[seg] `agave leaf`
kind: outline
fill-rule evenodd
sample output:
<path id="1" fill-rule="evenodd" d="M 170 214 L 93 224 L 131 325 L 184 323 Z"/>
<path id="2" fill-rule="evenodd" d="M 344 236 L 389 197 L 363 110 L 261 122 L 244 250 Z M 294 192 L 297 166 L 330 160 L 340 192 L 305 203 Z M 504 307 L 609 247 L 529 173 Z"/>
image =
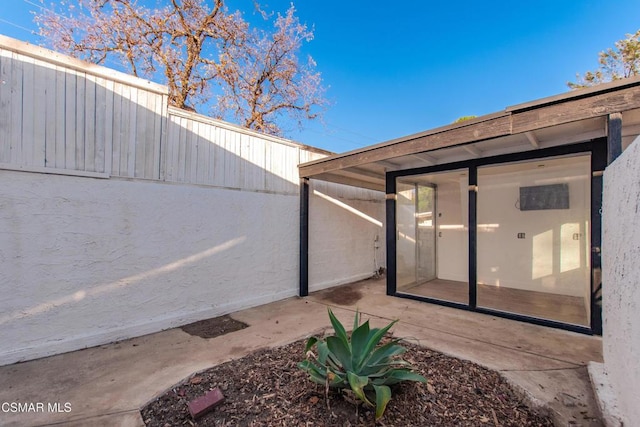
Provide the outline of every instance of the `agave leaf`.
<path id="1" fill-rule="evenodd" d="M 329 357 L 334 357 L 345 370 L 348 371 L 352 370 L 351 353 L 349 346 L 344 343 L 343 340 L 336 336 L 329 336 L 326 340 L 327 346 L 331 354 L 330 353 Z"/>
<path id="2" fill-rule="evenodd" d="M 365 403 L 371 406 L 374 406 L 367 398 L 364 391 L 364 387 L 368 385 L 369 379 L 365 376 L 359 376 L 352 372 L 347 372 L 347 378 L 350 386 L 357 398 L 358 398 Z"/>
<path id="3" fill-rule="evenodd" d="M 369 335 L 370 330 L 369 323 L 368 319 L 367 321 L 354 330 L 351 337 L 351 348 L 353 360 L 353 364 L 357 371 L 359 370 L 360 362 L 364 359 L 370 355 L 362 354 L 366 346 Z"/>
<path id="4" fill-rule="evenodd" d="M 387 343 L 377 349 L 372 353 L 368 359 L 364 361 L 368 365 L 375 365 L 385 363 L 390 363 L 386 359 L 403 354 L 406 350 L 405 348 L 397 344 L 397 341 L 394 341 Z"/>
<path id="5" fill-rule="evenodd" d="M 348 383 L 346 374 L 343 372 L 330 370 L 332 377 L 330 384 L 330 386 L 335 387 L 340 387 L 338 388 L 346 387 Z"/>
<path id="6" fill-rule="evenodd" d="M 314 345 L 318 342 L 318 338 L 314 336 L 312 336 L 307 340 L 305 348 L 305 353 L 309 351 L 313 346 Z"/>
<path id="7" fill-rule="evenodd" d="M 373 350 L 378 344 L 382 338 L 388 331 L 398 320 L 395 320 L 385 327 L 381 329 L 374 329 L 370 331 L 366 344 L 361 353 L 362 358 L 357 361 L 357 366 L 361 367 Z"/>
<path id="8" fill-rule="evenodd" d="M 360 370 L 369 365 L 376 365 L 389 362 L 387 359 L 398 354 L 401 354 L 405 351 L 402 346 L 396 346 L 396 340 L 392 341 L 385 344 L 376 349 L 376 347 L 384 335 L 395 322 L 394 322 L 381 329 L 372 329 L 368 335 L 366 345 L 361 354 L 362 356 L 358 361 L 356 367 Z M 404 350 L 399 350 L 400 347 Z"/>
<path id="9" fill-rule="evenodd" d="M 329 308 L 328 311 L 331 323 L 335 332 L 335 336 L 342 340 L 345 346 L 349 347 L 349 341 L 344 327 Z"/>
<path id="10" fill-rule="evenodd" d="M 375 392 L 376 396 L 376 400 L 375 421 L 379 420 L 383 415 L 387 405 L 391 398 L 391 391 L 389 387 L 385 385 L 373 385 Z"/>
<path id="11" fill-rule="evenodd" d="M 382 384 L 391 385 L 396 384 L 402 381 L 414 381 L 419 382 L 426 383 L 427 381 L 423 376 L 404 368 L 399 369 L 394 369 L 388 372 L 388 374 L 383 377 L 373 379 L 371 384 L 380 385 L 384 385 Z"/>
<path id="12" fill-rule="evenodd" d="M 329 353 L 329 351 L 325 341 L 318 341 L 317 343 L 318 357 L 318 362 L 321 364 L 326 364 L 327 357 Z"/>
<path id="13" fill-rule="evenodd" d="M 359 327 L 360 315 L 358 309 L 356 309 L 355 317 L 354 318 L 354 322 L 353 331 L 354 331 Z"/>
<path id="14" fill-rule="evenodd" d="M 314 382 L 320 384 L 325 384 L 326 380 L 326 369 L 320 366 L 315 365 L 315 364 L 308 360 L 298 363 L 298 367 L 304 371 L 309 374 L 309 378 Z"/>
<path id="15" fill-rule="evenodd" d="M 324 366 L 318 365 L 308 360 L 306 360 L 299 363 L 298 362 L 298 367 L 308 373 L 315 373 L 321 376 L 326 376 L 326 372 L 327 372 L 326 368 Z"/>

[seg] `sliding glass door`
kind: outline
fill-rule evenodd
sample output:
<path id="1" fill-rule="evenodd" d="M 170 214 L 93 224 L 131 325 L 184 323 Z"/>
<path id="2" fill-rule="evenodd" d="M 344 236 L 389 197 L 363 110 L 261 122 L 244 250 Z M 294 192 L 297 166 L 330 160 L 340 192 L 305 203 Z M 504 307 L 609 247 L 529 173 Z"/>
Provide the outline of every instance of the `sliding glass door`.
<path id="1" fill-rule="evenodd" d="M 504 316 L 531 320 L 536 323 L 565 327 L 576 331 L 599 331 L 599 313 L 593 300 L 592 279 L 592 249 L 592 227 L 596 239 L 600 224 L 598 214 L 592 215 L 593 206 L 599 206 L 599 178 L 593 176 L 592 170 L 602 157 L 601 147 L 586 143 L 566 151 L 552 150 L 536 152 L 538 158 L 529 153 L 459 162 L 452 171 L 443 166 L 391 173 L 395 190 L 394 218 L 396 226 L 395 241 L 388 253 L 395 255 L 395 264 L 390 271 L 394 280 L 389 286 L 390 293 Z M 595 270 L 600 265 L 595 257 Z"/>
<path id="2" fill-rule="evenodd" d="M 590 255 L 591 155 L 584 155 L 478 167 L 477 219 L 477 307 L 497 310 L 572 324 L 588 326 L 590 319 Z"/>
<path id="3" fill-rule="evenodd" d="M 397 178 L 396 221 L 397 225 L 396 242 L 396 285 L 399 292 L 419 296 L 464 304 L 468 303 L 468 224 L 467 220 L 468 204 L 468 176 L 467 169 L 445 172 Z"/>

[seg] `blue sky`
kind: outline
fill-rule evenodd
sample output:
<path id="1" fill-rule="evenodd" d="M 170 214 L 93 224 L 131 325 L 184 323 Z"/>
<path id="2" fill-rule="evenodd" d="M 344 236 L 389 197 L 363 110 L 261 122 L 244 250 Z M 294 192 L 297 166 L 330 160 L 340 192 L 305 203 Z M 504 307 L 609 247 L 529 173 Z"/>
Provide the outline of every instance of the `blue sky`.
<path id="1" fill-rule="evenodd" d="M 299 142 L 337 152 L 343 152 L 448 124 L 463 115 L 481 115 L 503 110 L 508 106 L 568 91 L 566 82 L 575 79 L 575 74 L 597 67 L 597 54 L 640 27 L 640 0 L 592 0 L 478 1 L 434 2 L 430 1 L 378 2 L 355 0 L 298 0 L 295 4 L 301 20 L 315 28 L 315 39 L 303 49 L 313 56 L 322 75 L 331 105 L 324 115 L 324 123 L 309 123 L 303 131 L 292 130 L 287 136 Z M 30 11 L 35 10 L 38 0 L 4 0 L 0 14 L 0 34 L 39 44 L 41 39 L 30 32 L 36 30 Z M 291 0 L 265 0 L 261 3 L 271 10 L 285 12 Z M 227 0 L 228 7 L 252 13 L 252 0 Z"/>

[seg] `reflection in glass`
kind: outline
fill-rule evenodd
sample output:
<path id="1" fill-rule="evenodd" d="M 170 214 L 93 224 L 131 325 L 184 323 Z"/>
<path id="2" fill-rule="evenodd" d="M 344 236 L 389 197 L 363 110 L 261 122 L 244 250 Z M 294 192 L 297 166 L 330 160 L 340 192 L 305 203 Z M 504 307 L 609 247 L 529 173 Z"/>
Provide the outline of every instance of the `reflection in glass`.
<path id="1" fill-rule="evenodd" d="M 591 166 L 589 155 L 575 156 L 479 167 L 477 207 L 478 230 L 477 239 L 477 306 L 585 326 L 589 325 L 590 280 L 589 247 Z M 491 232 L 482 228 L 481 224 L 497 224 Z"/>
<path id="2" fill-rule="evenodd" d="M 396 215 L 397 226 L 396 259 L 397 273 L 396 282 L 398 292 L 468 304 L 468 175 L 466 169 L 447 172 L 397 178 L 397 192 Z"/>

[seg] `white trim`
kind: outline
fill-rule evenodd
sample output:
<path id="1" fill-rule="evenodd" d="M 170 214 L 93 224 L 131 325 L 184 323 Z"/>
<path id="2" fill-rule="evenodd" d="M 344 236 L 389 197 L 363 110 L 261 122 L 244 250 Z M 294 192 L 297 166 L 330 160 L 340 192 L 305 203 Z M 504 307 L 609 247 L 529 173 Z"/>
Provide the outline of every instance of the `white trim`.
<path id="1" fill-rule="evenodd" d="M 0 34 L 0 49 L 4 49 L 36 59 L 64 67 L 91 74 L 95 76 L 101 77 L 153 92 L 166 95 L 168 94 L 168 87 L 105 67 L 77 59 L 48 49 L 5 36 Z"/>
<path id="2" fill-rule="evenodd" d="M 108 173 L 92 172 L 75 170 L 32 166 L 26 166 L 3 163 L 0 163 L 0 170 L 16 171 L 59 175 L 72 176 L 95 178 L 104 179 L 109 179 L 110 175 Z"/>
<path id="3" fill-rule="evenodd" d="M 265 140 L 278 143 L 285 145 L 302 149 L 319 154 L 330 155 L 334 154 L 334 153 L 321 149 L 309 146 L 287 139 L 263 133 L 238 125 L 216 119 L 194 112 L 186 110 L 173 106 L 168 106 L 168 114 L 197 121 L 237 132 L 243 134 L 253 136 Z"/>

